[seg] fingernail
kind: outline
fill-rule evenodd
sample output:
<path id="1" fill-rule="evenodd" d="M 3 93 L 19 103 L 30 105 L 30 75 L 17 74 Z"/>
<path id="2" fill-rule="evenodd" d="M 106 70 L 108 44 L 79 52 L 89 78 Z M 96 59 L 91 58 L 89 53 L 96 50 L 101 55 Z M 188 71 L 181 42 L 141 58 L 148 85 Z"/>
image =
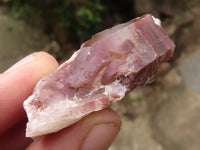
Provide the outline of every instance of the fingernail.
<path id="1" fill-rule="evenodd" d="M 120 128 L 113 124 L 99 124 L 101 125 L 96 125 L 90 132 L 88 136 L 84 142 L 81 150 L 107 150 L 112 143 L 118 133 L 120 129 Z"/>
<path id="2" fill-rule="evenodd" d="M 25 64 L 32 61 L 36 58 L 36 54 L 38 53 L 33 53 L 29 55 L 22 59 L 18 62 L 6 70 L 4 73 L 6 73 L 10 72 L 19 68 Z"/>

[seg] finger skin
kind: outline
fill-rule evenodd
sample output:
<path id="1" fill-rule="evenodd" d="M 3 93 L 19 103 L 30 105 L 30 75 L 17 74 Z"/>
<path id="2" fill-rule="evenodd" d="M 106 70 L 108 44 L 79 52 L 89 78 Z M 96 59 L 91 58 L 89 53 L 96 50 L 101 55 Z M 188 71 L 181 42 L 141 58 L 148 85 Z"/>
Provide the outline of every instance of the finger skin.
<path id="1" fill-rule="evenodd" d="M 5 132 L 1 135 L 0 136 L 0 149 L 3 150 L 22 150 L 26 148 L 27 147 L 29 146 L 32 141 L 32 139 L 30 138 L 26 138 L 25 136 L 25 132 L 26 124 L 27 120 L 23 120 L 23 121 L 18 123 L 7 131 Z"/>
<path id="2" fill-rule="evenodd" d="M 43 76 L 52 72 L 58 67 L 58 64 L 54 58 L 46 53 L 42 52 L 36 54 L 36 58 L 19 67 L 17 64 L 17 68 L 11 68 L 6 72 L 0 75 L 0 132 L 2 141 L 7 141 L 6 139 L 12 138 L 11 143 L 13 144 L 6 144 L 3 142 L 5 147 L 8 149 L 13 149 L 12 145 L 21 149 L 25 148 L 30 141 L 29 138 L 28 143 L 24 141 L 23 135 L 25 130 L 24 126 L 17 129 L 13 126 L 26 118 L 26 116 L 22 106 L 23 102 L 27 97 L 31 95 L 33 89 L 36 84 Z M 33 150 L 58 149 L 81 150 L 103 150 L 108 148 L 118 133 L 120 129 L 121 125 L 121 121 L 117 114 L 110 109 L 106 109 L 101 111 L 92 113 L 73 125 L 58 132 L 52 134 L 46 135 L 35 141 L 27 148 Z M 10 129 L 7 131 L 5 130 Z"/>
<path id="3" fill-rule="evenodd" d="M 8 71 L 0 75 L 0 133 L 4 132 L 7 129 L 11 127 L 23 119 L 26 118 L 25 112 L 23 108 L 23 102 L 27 97 L 31 95 L 33 89 L 36 84 L 43 76 L 52 72 L 58 67 L 58 64 L 56 60 L 50 55 L 44 52 L 40 52 L 38 53 L 34 53 L 33 56 L 33 60 L 31 56 L 31 61 L 26 61 L 26 63 L 20 66 L 18 64 L 16 69 L 12 68 Z"/>
<path id="4" fill-rule="evenodd" d="M 121 121 L 119 117 L 115 112 L 108 108 L 107 109 L 96 112 L 93 113 L 87 116 L 78 122 L 58 132 L 47 135 L 44 136 L 39 139 L 34 141 L 27 149 L 28 150 L 57 150 L 55 149 L 64 150 L 93 150 L 91 149 L 100 150 L 106 150 L 111 144 L 118 133 L 120 129 L 121 125 Z M 96 135 L 92 134 L 95 139 L 95 141 L 89 140 L 88 137 L 93 130 L 96 126 L 103 126 L 106 130 L 103 131 L 108 131 L 103 134 L 101 134 L 97 133 Z M 111 131 L 110 131 L 106 129 L 111 129 Z M 97 140 L 99 141 L 95 142 L 96 140 Z M 86 143 L 87 145 L 84 144 Z M 85 145 L 84 147 L 82 146 Z"/>

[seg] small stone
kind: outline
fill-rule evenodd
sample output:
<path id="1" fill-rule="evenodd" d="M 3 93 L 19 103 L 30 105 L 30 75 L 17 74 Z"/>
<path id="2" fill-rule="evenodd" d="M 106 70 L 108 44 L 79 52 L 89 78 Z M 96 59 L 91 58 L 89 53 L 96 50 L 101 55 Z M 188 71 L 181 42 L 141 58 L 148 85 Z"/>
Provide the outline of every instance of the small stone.
<path id="1" fill-rule="evenodd" d="M 160 66 L 158 70 L 158 71 L 157 75 L 160 76 L 164 75 L 165 74 L 171 69 L 171 66 L 169 62 L 163 62 Z"/>
<path id="2" fill-rule="evenodd" d="M 167 87 L 172 87 L 180 85 L 182 82 L 182 78 L 178 71 L 176 69 L 172 69 L 169 73 L 168 71 L 168 75 L 167 73 L 163 78 L 163 80 L 162 84 L 166 86 Z"/>
<path id="3" fill-rule="evenodd" d="M 184 59 L 181 63 L 179 67 L 180 72 L 183 77 L 184 82 L 190 87 L 199 93 L 200 93 L 200 67 L 199 63 L 200 57 L 200 52 L 198 51 L 196 52 L 188 57 L 189 58 Z"/>

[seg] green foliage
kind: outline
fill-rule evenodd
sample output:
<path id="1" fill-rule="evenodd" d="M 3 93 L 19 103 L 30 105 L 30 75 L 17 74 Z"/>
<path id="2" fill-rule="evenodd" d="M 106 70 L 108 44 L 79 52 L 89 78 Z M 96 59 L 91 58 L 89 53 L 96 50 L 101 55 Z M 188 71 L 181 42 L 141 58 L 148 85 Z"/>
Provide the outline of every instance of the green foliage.
<path id="1" fill-rule="evenodd" d="M 135 94 L 134 96 L 127 95 L 122 99 L 126 102 L 133 102 L 141 100 L 141 95 L 140 95 L 136 93 Z"/>
<path id="2" fill-rule="evenodd" d="M 3 1 L 11 5 L 11 16 L 15 19 L 30 17 L 32 15 L 38 15 L 44 18 L 47 22 L 52 23 L 56 22 L 55 21 L 59 22 L 60 26 L 66 29 L 73 30 L 75 31 L 78 36 L 82 39 L 86 39 L 88 38 L 93 34 L 101 30 L 102 28 L 102 18 L 106 11 L 106 6 L 100 3 L 100 0 L 93 0 L 89 1 L 85 0 L 56 0 L 58 1 L 50 0 L 5 0 Z"/>
<path id="3" fill-rule="evenodd" d="M 13 5 L 11 13 L 11 16 L 15 19 L 23 18 L 27 16 L 36 12 L 37 12 L 37 9 L 33 9 L 35 8 L 27 4 L 20 5 L 22 4 L 16 2 L 15 5 Z"/>
<path id="4" fill-rule="evenodd" d="M 10 2 L 10 0 L 3 0 L 3 2 L 8 3 L 6 2 Z"/>
<path id="5" fill-rule="evenodd" d="M 175 15 L 173 19 L 175 22 L 180 22 L 183 18 L 179 15 Z"/>
<path id="6" fill-rule="evenodd" d="M 157 76 L 156 81 L 158 83 L 162 83 L 163 81 L 163 77 L 159 76 Z"/>

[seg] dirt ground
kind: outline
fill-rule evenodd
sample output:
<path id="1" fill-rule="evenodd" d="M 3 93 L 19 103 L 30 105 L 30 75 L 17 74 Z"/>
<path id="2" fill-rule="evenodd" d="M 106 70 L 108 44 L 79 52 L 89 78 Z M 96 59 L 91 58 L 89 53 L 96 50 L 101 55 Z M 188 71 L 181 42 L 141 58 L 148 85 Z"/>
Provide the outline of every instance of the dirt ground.
<path id="1" fill-rule="evenodd" d="M 4 9 L 0 7 L 0 72 L 2 72 L 10 66 L 28 54 L 35 51 L 39 51 L 39 50 L 43 49 L 46 44 L 49 43 L 48 37 L 44 35 L 41 36 L 41 32 L 37 29 L 27 25 L 27 24 L 22 21 L 18 20 L 14 20 L 6 14 L 4 13 Z"/>
<path id="2" fill-rule="evenodd" d="M 174 8 L 169 7 L 166 3 L 160 10 L 154 10 L 151 1 L 143 0 L 136 0 L 135 6 L 138 14 L 149 13 L 155 13 L 159 11 L 163 16 L 164 20 L 162 23 L 163 28 L 176 44 L 176 48 L 173 59 L 169 62 L 163 63 L 160 68 L 156 81 L 152 84 L 144 87 L 140 87 L 129 93 L 124 100 L 123 100 L 111 105 L 112 108 L 121 116 L 123 124 L 120 133 L 111 147 L 110 150 L 200 150 L 200 121 L 199 117 L 200 111 L 200 18 L 200 2 L 196 0 L 187 1 L 183 0 L 183 4 Z M 14 20 L 2 12 L 0 7 L 0 71 L 2 72 L 12 64 L 29 53 L 36 51 L 43 50 L 50 52 L 55 51 L 59 51 L 60 47 L 55 41 L 50 41 L 47 36 L 42 34 L 39 30 L 30 26 L 22 21 L 18 21 Z M 145 5 L 145 9 L 141 9 L 143 2 L 150 5 Z"/>

